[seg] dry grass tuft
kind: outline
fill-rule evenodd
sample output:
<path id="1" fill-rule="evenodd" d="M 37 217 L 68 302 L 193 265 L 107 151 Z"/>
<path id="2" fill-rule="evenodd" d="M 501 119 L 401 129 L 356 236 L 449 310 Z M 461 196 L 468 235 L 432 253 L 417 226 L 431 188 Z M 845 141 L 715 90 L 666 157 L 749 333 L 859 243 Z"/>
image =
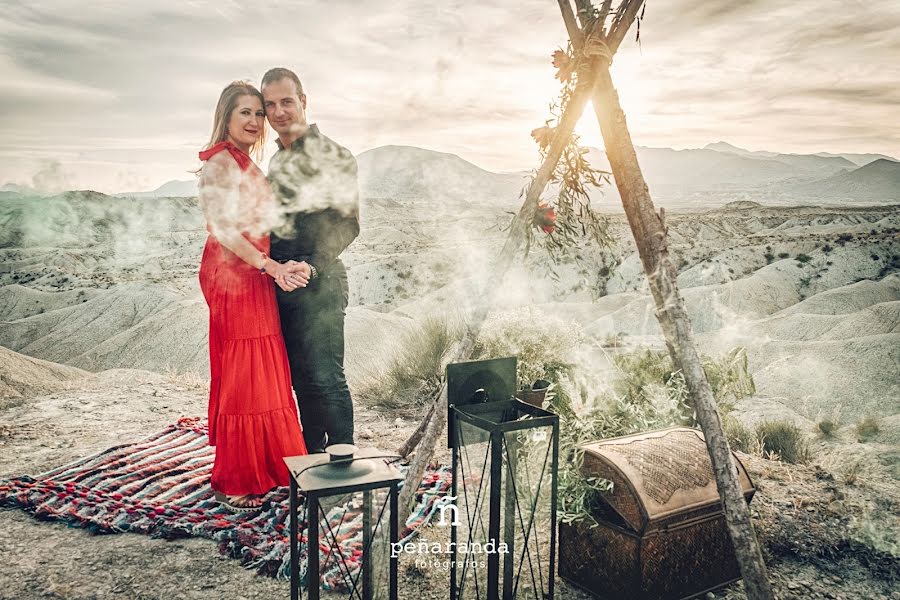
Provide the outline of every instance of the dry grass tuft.
<path id="1" fill-rule="evenodd" d="M 448 355 L 460 336 L 459 329 L 448 318 L 432 317 L 425 320 L 403 340 L 402 345 L 387 370 L 367 383 L 360 392 L 360 397 L 369 404 L 391 408 L 410 408 L 420 406 L 428 401 L 440 388 L 443 378 L 443 372 Z"/>
<path id="2" fill-rule="evenodd" d="M 783 421 L 765 421 L 756 425 L 756 434 L 765 456 L 775 457 L 784 462 L 795 464 L 808 462 L 810 458 L 810 453 L 808 445 L 799 427 L 793 424 Z"/>

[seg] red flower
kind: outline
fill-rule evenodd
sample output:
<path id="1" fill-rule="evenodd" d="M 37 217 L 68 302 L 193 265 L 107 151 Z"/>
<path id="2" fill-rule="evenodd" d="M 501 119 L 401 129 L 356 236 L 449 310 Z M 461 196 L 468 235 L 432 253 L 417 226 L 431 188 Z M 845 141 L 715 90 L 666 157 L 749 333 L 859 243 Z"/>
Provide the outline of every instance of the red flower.
<path id="1" fill-rule="evenodd" d="M 539 227 L 544 233 L 551 234 L 555 230 L 556 220 L 555 210 L 550 206 L 543 202 L 538 204 L 533 223 L 535 227 Z"/>

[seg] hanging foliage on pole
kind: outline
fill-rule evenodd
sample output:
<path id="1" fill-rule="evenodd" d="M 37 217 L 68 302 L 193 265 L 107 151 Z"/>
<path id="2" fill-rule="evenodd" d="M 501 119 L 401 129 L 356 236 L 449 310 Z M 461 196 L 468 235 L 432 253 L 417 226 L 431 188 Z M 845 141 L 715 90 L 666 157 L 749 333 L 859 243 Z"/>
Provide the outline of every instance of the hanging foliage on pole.
<path id="1" fill-rule="evenodd" d="M 586 243 L 599 248 L 609 247 L 614 242 L 609 233 L 609 219 L 591 206 L 590 190 L 610 185 L 610 172 L 591 166 L 588 157 L 590 149 L 580 145 L 578 135 L 570 133 L 559 160 L 548 181 L 556 192 L 555 197 L 543 197 L 536 208 L 526 241 L 526 256 L 535 240 L 535 232 L 548 234 L 538 239 L 537 244 L 547 251 L 552 261 L 550 270 L 569 256 L 581 262 L 583 254 L 575 251 Z M 566 50 L 558 49 L 552 53 L 552 66 L 557 69 L 555 77 L 562 83 L 559 99 L 549 105 L 551 115 L 542 127 L 534 129 L 530 134 L 538 146 L 542 164 L 546 160 L 548 150 L 558 133 L 558 124 L 578 86 L 579 76 L 587 73 L 589 62 L 581 52 L 577 57 L 570 44 Z M 522 197 L 533 183 L 536 175 L 534 170 L 522 193 Z"/>

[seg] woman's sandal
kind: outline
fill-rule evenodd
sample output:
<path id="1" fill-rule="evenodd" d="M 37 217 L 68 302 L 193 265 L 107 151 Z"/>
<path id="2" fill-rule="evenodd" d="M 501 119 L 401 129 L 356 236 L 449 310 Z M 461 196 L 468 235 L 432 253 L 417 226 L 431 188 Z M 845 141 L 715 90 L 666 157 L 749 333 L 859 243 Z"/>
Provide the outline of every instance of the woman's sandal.
<path id="1" fill-rule="evenodd" d="M 251 494 L 247 495 L 233 496 L 226 495 L 217 491 L 213 493 L 217 502 L 230 512 L 238 514 L 252 513 L 261 510 L 265 504 L 262 497 Z"/>

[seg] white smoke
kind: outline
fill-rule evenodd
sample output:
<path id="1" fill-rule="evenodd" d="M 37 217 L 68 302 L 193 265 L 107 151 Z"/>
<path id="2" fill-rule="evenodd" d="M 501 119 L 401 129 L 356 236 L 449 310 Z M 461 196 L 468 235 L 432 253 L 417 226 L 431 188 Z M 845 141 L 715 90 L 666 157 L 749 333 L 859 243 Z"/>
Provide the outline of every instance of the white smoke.
<path id="1" fill-rule="evenodd" d="M 37 192 L 52 193 L 57 193 L 71 188 L 71 177 L 66 174 L 59 160 L 51 159 L 35 173 L 32 178 L 32 186 Z"/>

